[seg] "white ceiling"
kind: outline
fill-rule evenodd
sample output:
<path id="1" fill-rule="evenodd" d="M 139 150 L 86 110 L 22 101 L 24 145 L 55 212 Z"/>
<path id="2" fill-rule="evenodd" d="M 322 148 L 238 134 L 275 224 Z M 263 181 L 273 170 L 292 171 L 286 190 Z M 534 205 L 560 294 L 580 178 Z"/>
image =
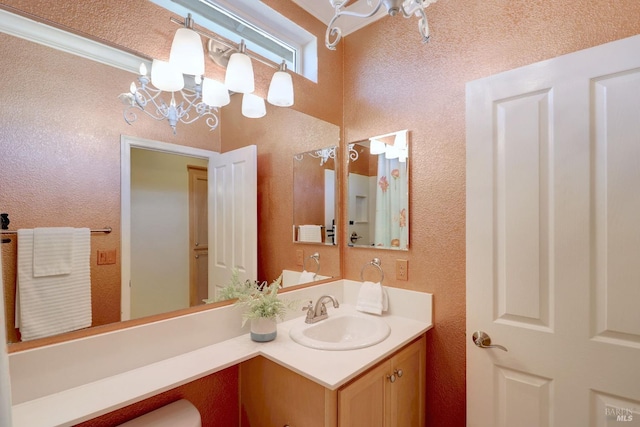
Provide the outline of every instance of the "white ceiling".
<path id="1" fill-rule="evenodd" d="M 329 0 L 292 0 L 297 4 L 322 22 L 328 25 L 334 14 L 334 9 L 331 5 Z M 366 19 L 343 16 L 339 18 L 336 22 L 342 31 L 342 35 L 345 36 L 356 31 L 377 20 L 378 20 L 386 15 L 386 7 L 381 7 L 377 14 L 370 18 Z M 366 0 L 354 0 L 347 10 L 362 13 L 368 13 L 373 9 L 368 5 Z"/>

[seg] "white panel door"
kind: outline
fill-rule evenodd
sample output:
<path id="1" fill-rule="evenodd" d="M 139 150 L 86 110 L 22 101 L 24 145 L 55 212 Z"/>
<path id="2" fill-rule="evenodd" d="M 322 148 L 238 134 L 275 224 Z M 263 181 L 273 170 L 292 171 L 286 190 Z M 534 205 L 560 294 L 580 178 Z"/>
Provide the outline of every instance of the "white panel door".
<path id="1" fill-rule="evenodd" d="M 253 145 L 221 154 L 210 162 L 208 171 L 209 193 L 209 200 L 213 201 L 213 205 L 209 212 L 209 297 L 218 296 L 217 290 L 229 283 L 233 269 L 237 269 L 241 280 L 257 280 L 257 147 Z"/>
<path id="2" fill-rule="evenodd" d="M 640 426 L 640 35 L 560 57 L 469 83 L 467 96 L 467 425 L 483 427 Z M 485 331 L 493 342 L 509 349 L 477 347 L 471 339 L 475 331 Z"/>

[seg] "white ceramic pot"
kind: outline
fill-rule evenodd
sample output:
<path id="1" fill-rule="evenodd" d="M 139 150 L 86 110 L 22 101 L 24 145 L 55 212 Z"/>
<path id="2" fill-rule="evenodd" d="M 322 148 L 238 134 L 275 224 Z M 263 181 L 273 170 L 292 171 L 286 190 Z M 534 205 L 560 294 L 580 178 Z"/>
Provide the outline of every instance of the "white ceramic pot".
<path id="1" fill-rule="evenodd" d="M 275 339 L 277 334 L 277 324 L 275 318 L 258 318 L 254 319 L 251 319 L 251 340 L 259 342 L 266 342 L 271 341 Z"/>

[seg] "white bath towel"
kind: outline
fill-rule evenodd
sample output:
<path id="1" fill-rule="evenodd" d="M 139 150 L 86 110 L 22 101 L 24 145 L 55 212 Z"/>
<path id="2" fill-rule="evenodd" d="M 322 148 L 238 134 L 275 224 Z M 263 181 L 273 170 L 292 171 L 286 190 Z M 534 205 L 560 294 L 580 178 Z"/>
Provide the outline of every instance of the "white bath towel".
<path id="1" fill-rule="evenodd" d="M 88 228 L 74 230 L 73 237 L 72 266 L 70 274 L 40 277 L 34 277 L 33 264 L 34 245 L 33 238 L 33 230 L 18 229 L 18 244 L 17 275 L 19 322 L 20 331 L 23 341 L 44 337 L 75 330 L 91 326 L 92 317 L 91 308 L 90 253 L 90 232 Z"/>
<path id="2" fill-rule="evenodd" d="M 356 308 L 359 311 L 380 315 L 388 309 L 388 300 L 386 292 L 379 282 L 376 283 L 368 281 L 362 283 L 357 299 Z"/>
<path id="3" fill-rule="evenodd" d="M 298 241 L 303 242 L 307 242 L 322 243 L 322 227 L 319 225 L 300 225 L 299 228 Z"/>
<path id="4" fill-rule="evenodd" d="M 33 273 L 34 277 L 42 277 L 66 274 L 70 274 L 72 270 L 72 256 L 74 236 L 74 229 L 70 227 L 52 227 L 50 228 L 35 228 L 33 231 Z"/>
<path id="5" fill-rule="evenodd" d="M 305 270 L 303 270 L 300 274 L 298 281 L 298 284 L 313 282 L 315 279 L 316 274 L 312 272 L 309 272 Z"/>

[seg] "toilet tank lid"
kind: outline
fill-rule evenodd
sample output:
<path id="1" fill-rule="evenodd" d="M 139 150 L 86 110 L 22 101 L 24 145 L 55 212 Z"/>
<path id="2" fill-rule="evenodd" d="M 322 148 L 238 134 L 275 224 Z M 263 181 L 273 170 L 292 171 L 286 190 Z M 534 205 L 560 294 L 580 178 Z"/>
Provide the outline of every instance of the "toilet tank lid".
<path id="1" fill-rule="evenodd" d="M 201 418 L 199 412 L 195 406 L 185 399 L 182 399 L 165 406 L 120 425 L 120 427 L 201 427 Z"/>

